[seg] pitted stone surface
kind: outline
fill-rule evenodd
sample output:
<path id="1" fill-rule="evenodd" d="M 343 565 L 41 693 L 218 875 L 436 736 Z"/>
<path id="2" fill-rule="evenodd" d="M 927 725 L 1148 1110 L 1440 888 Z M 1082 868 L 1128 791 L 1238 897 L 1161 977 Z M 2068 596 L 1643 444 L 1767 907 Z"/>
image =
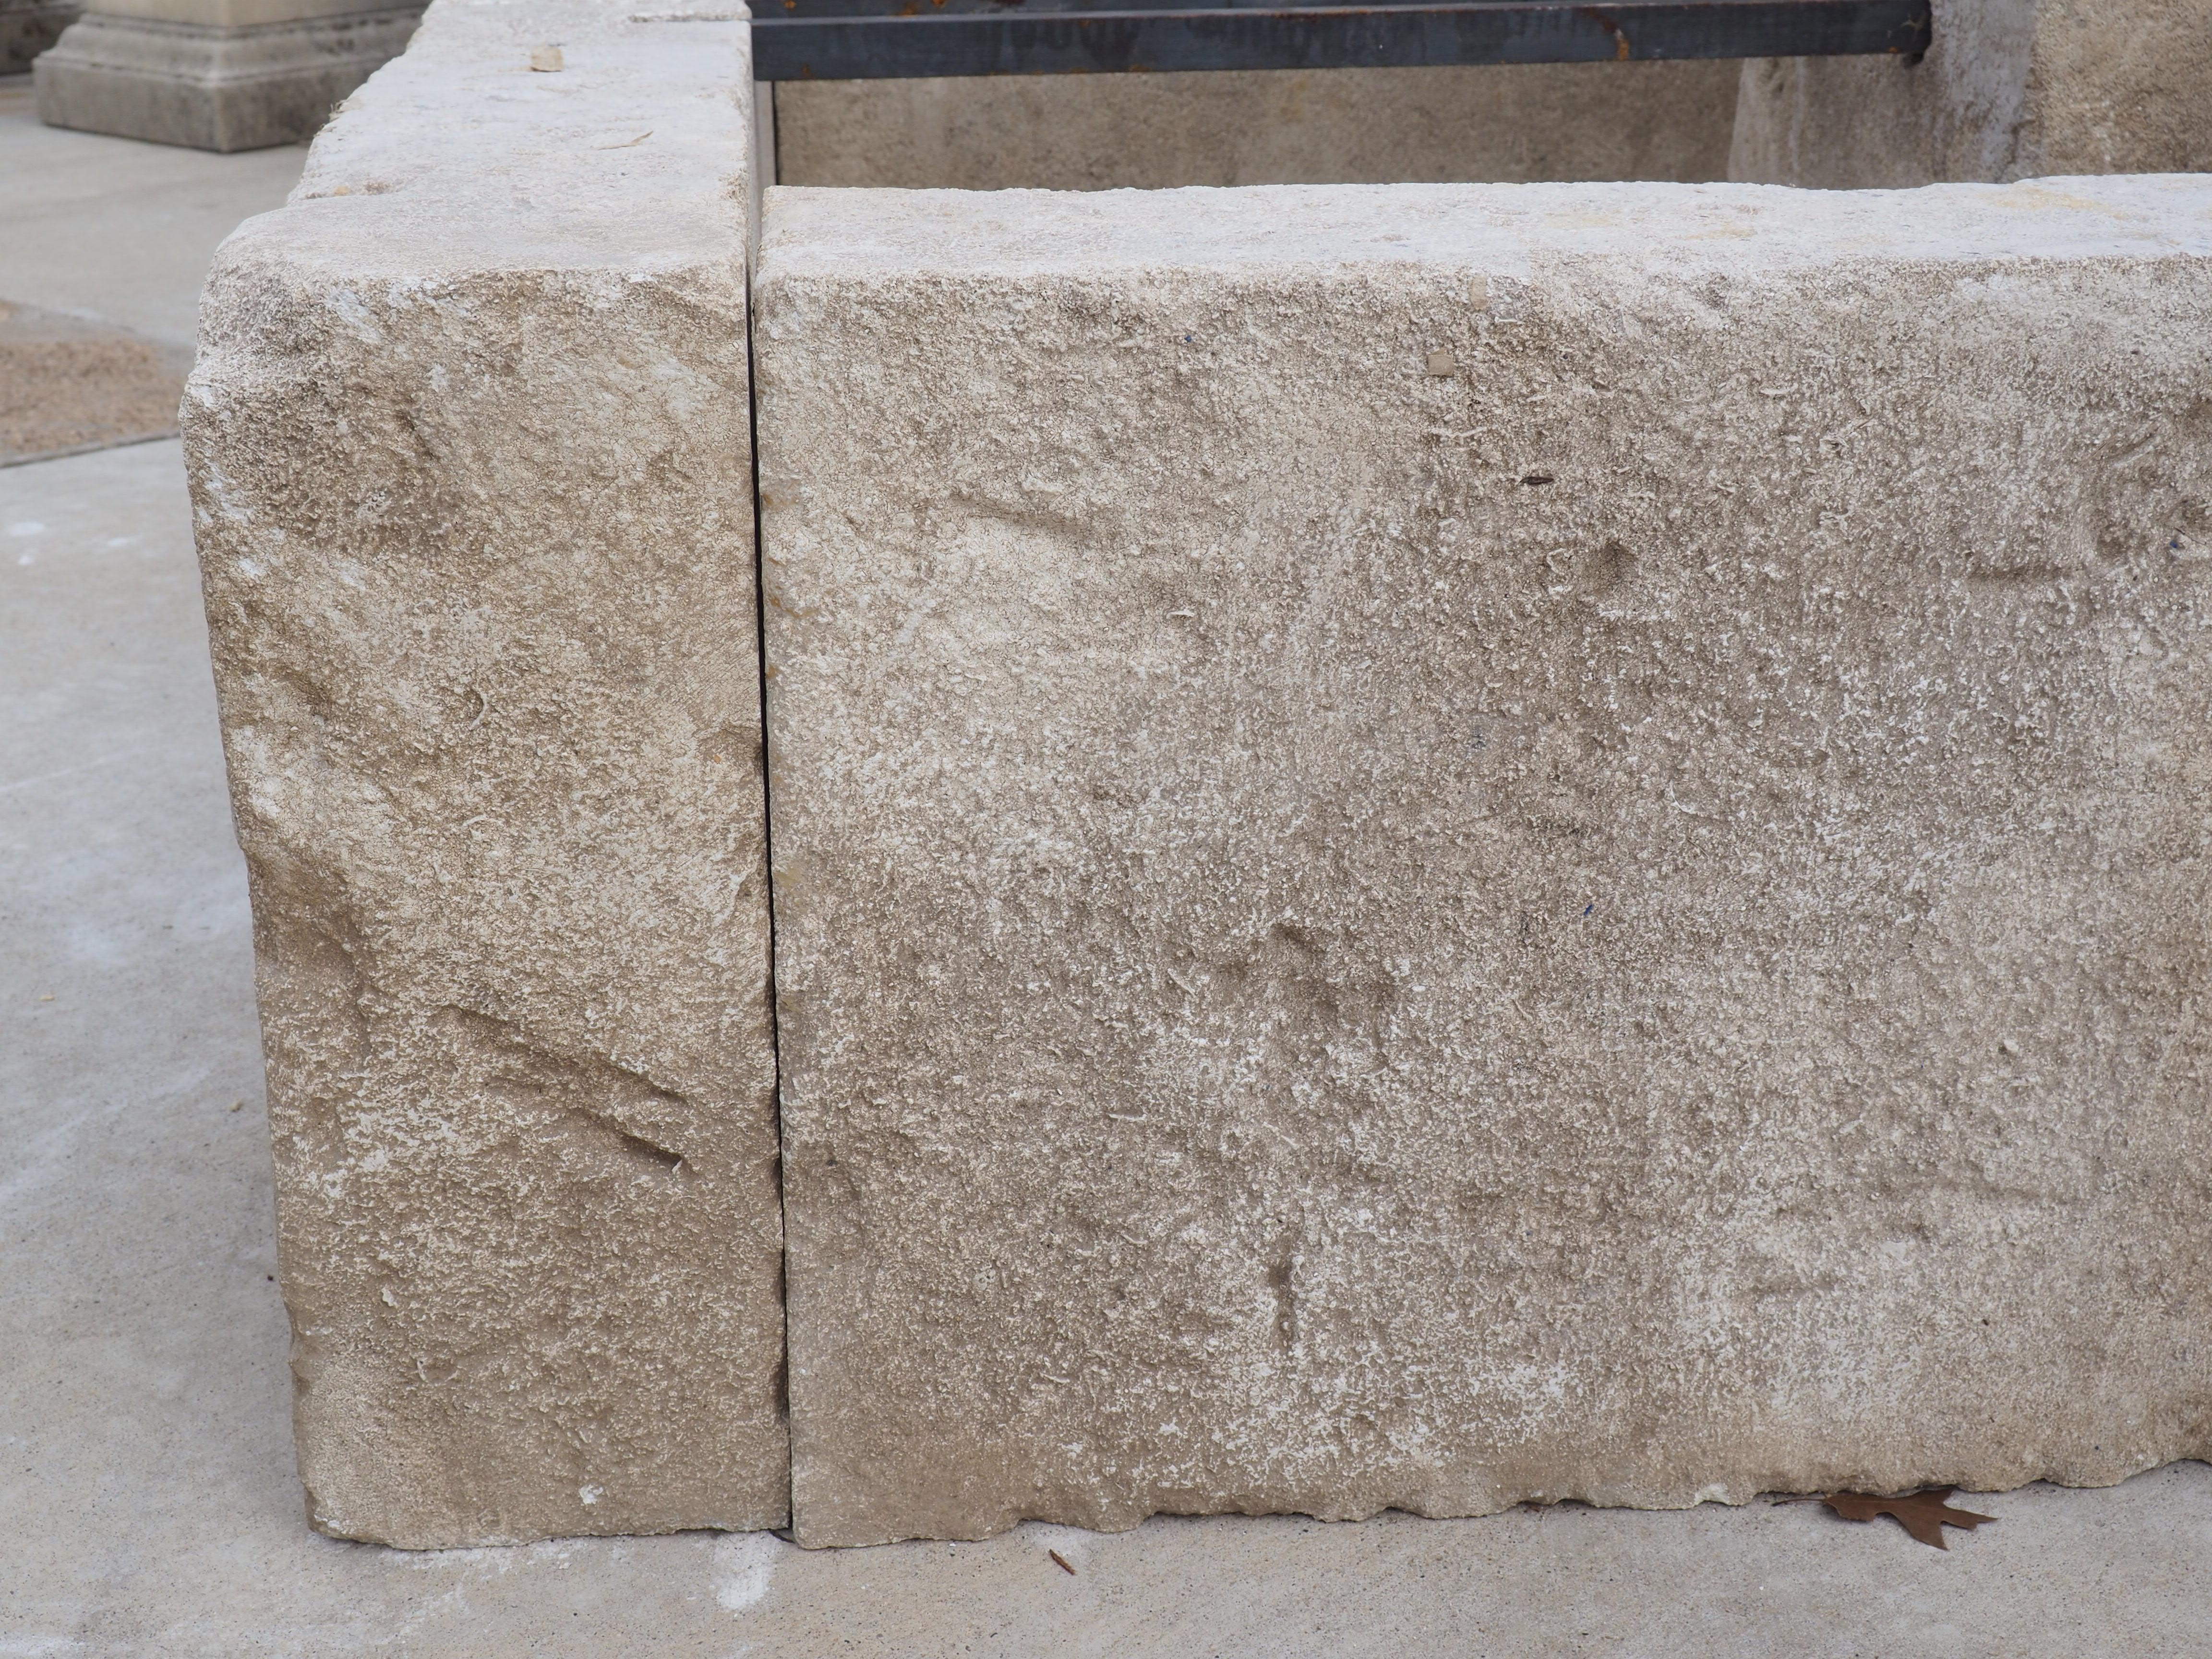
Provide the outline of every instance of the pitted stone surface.
<path id="1" fill-rule="evenodd" d="M 1094 195 L 770 191 L 756 293 L 797 1527 L 810 1544 L 991 1534 L 1024 1516 L 1120 1528 L 1155 1510 L 1481 1513 L 1529 1497 L 1668 1506 L 1776 1490 L 2103 1482 L 2211 1448 L 2203 1334 L 2212 1316 L 2212 1130 L 2203 1014 L 2212 746 L 2212 181 L 2166 177 L 1831 196 L 1737 186 L 1398 187 Z"/>
<path id="2" fill-rule="evenodd" d="M 238 830 L 251 869 L 301 1469 L 316 1526 L 413 1547 L 782 1522 L 787 1489 L 745 331 L 744 216 L 751 119 L 745 25 L 717 18 L 632 24 L 604 6 L 441 2 L 404 57 L 356 94 L 319 141 L 290 206 L 246 223 L 225 246 L 210 283 L 185 427 Z M 560 46 L 565 70 L 532 74 L 531 52 Z"/>

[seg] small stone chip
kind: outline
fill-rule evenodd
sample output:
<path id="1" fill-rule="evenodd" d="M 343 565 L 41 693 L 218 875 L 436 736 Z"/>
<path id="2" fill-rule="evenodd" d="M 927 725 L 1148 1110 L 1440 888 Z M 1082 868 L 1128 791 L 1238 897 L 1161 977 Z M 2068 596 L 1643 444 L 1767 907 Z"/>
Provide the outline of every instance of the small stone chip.
<path id="1" fill-rule="evenodd" d="M 1430 350 L 1426 359 L 1426 373 L 1431 376 L 1448 377 L 1457 374 L 1457 365 L 1452 353 L 1445 349 Z"/>
<path id="2" fill-rule="evenodd" d="M 1468 294 L 1469 303 L 1477 309 L 1484 309 L 1488 307 L 1490 295 L 1488 277 L 1483 274 L 1477 274 L 1469 282 Z"/>
<path id="3" fill-rule="evenodd" d="M 532 50 L 529 60 L 529 69 L 533 71 L 551 73 L 563 71 L 564 59 L 562 50 L 557 46 L 542 46 Z"/>

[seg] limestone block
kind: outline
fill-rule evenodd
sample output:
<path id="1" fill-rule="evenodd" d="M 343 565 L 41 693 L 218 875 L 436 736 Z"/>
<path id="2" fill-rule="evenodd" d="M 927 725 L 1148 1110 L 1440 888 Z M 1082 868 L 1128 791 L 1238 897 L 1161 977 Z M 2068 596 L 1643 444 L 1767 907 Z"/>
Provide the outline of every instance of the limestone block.
<path id="1" fill-rule="evenodd" d="M 1726 177 L 1740 65 L 1730 61 L 1032 76 L 780 83 L 775 96 L 780 182 L 801 185 L 1084 189 L 1297 183 L 1646 179 L 1700 180 Z"/>
<path id="2" fill-rule="evenodd" d="M 318 1528 L 411 1547 L 781 1522 L 788 1502 L 750 471 L 744 222 L 752 118 L 746 25 L 720 7 L 644 23 L 585 0 L 441 0 L 406 55 L 355 95 L 317 143 L 295 199 L 228 240 L 210 283 L 185 429 L 237 823 L 252 876 L 301 1472 Z M 545 45 L 563 50 L 558 74 L 526 67 Z"/>
<path id="3" fill-rule="evenodd" d="M 65 28 L 79 16 L 81 8 L 76 0 L 0 0 L 0 76 L 27 71 L 34 58 L 52 46 Z"/>
<path id="4" fill-rule="evenodd" d="M 404 47 L 422 13 L 422 3 L 365 5 L 359 0 L 101 0 L 33 64 L 39 114 L 49 125 L 224 152 L 296 143 L 313 136 L 337 102 Z"/>
<path id="5" fill-rule="evenodd" d="M 1479 1514 L 1528 1498 L 1668 1507 L 1779 1490 L 2102 1482 L 2212 1449 L 2212 1027 L 2204 1019 L 2212 866 L 2212 180 L 2168 176 L 1836 195 L 1725 185 L 1304 188 L 1102 194 L 769 191 L 755 313 L 778 945 L 796 1528 L 807 1544 L 988 1534 L 1024 1516 L 1121 1528 L 1154 1511 Z"/>
<path id="6" fill-rule="evenodd" d="M 1916 185 L 1937 180 L 2007 180 L 2044 174 L 2212 170 L 2212 0 L 1935 0 L 1933 45 L 1923 61 L 1852 58 L 1754 60 L 1744 65 L 1729 174 L 1739 179 L 1839 188 Z"/>

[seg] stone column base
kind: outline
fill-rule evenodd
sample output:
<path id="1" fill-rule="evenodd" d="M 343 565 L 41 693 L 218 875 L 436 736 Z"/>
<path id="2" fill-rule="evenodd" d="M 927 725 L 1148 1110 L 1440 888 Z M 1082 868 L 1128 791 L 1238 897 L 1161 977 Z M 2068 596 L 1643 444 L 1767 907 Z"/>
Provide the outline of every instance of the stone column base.
<path id="1" fill-rule="evenodd" d="M 62 33 L 80 15 L 81 7 L 75 0 L 0 0 L 0 75 L 19 74 L 28 70 L 33 58 L 52 46 Z"/>
<path id="2" fill-rule="evenodd" d="M 318 131 L 336 104 L 404 47 L 421 15 L 419 5 L 247 27 L 219 27 L 99 14 L 82 17 L 33 65 L 38 113 L 49 125 L 219 151 L 234 151 L 298 142 Z"/>

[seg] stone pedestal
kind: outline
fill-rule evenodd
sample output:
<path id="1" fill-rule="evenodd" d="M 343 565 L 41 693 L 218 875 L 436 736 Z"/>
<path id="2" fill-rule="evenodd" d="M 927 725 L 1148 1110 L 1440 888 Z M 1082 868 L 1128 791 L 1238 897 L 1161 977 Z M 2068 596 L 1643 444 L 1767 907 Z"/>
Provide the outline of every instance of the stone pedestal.
<path id="1" fill-rule="evenodd" d="M 337 103 L 404 48 L 421 15 L 421 4 L 364 5 L 362 0 L 114 0 L 87 13 L 34 64 L 39 114 L 50 125 L 219 151 L 247 149 L 304 140 L 320 128 Z"/>
<path id="2" fill-rule="evenodd" d="M 0 76 L 18 74 L 29 69 L 33 59 L 53 45 L 58 37 L 79 15 L 82 9 L 74 0 L 0 0 Z"/>

